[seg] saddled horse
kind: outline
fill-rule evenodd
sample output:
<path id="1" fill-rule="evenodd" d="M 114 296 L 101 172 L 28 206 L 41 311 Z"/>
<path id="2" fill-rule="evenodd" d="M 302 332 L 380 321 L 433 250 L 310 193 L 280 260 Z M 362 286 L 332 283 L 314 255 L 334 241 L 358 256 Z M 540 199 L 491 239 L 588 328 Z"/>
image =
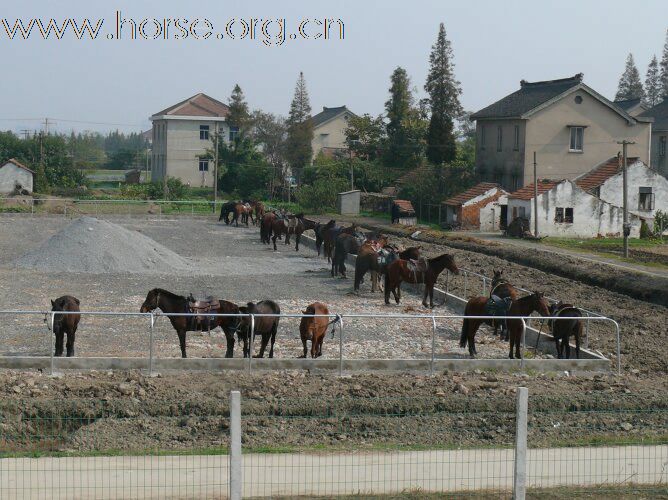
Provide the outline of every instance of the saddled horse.
<path id="1" fill-rule="evenodd" d="M 226 225 L 228 225 L 232 222 L 236 222 L 236 205 L 240 202 L 235 201 L 231 201 L 223 204 L 221 207 L 220 215 L 218 221 L 224 220 Z M 229 218 L 230 214 L 232 214 L 233 218 L 231 222 Z"/>
<path id="2" fill-rule="evenodd" d="M 571 304 L 559 303 L 550 305 L 550 316 L 569 319 L 548 320 L 548 324 L 551 328 L 555 342 L 559 360 L 564 357 L 564 351 L 565 349 L 566 359 L 570 359 L 570 344 L 569 340 L 571 336 L 575 336 L 575 344 L 576 358 L 580 359 L 580 345 L 583 332 L 583 327 L 582 312 Z"/>
<path id="3" fill-rule="evenodd" d="M 271 212 L 265 213 L 260 222 L 260 236 L 263 243 L 268 245 L 271 244 L 272 228 L 274 220 L 277 218 L 277 214 L 273 211 Z"/>
<path id="4" fill-rule="evenodd" d="M 297 220 L 297 224 L 291 229 L 293 235 L 294 233 L 296 242 L 295 249 L 297 251 L 299 251 L 299 246 L 303 232 L 309 230 L 315 230 L 317 226 L 317 222 L 313 220 L 305 218 L 303 213 L 301 213 L 296 215 Z"/>
<path id="5" fill-rule="evenodd" d="M 548 303 L 542 292 L 534 292 L 530 295 L 514 300 L 506 316 L 528 316 L 537 311 L 541 316 L 550 316 Z M 468 347 L 471 358 L 475 358 L 477 352 L 475 348 L 475 335 L 482 323 L 490 325 L 497 320 L 487 320 L 465 317 L 463 321 L 460 340 L 460 348 Z M 522 338 L 522 321 L 515 319 L 507 319 L 510 343 L 509 352 L 509 358 L 513 360 L 513 350 L 515 350 L 515 358 L 521 359 L 520 349 Z M 489 298 L 484 296 L 470 298 L 465 308 L 464 316 L 489 316 L 488 307 Z"/>
<path id="6" fill-rule="evenodd" d="M 264 204 L 260 201 L 255 201 L 250 203 L 252 209 L 255 215 L 255 219 L 254 224 L 261 225 L 263 217 L 265 214 L 265 209 Z"/>
<path id="7" fill-rule="evenodd" d="M 316 241 L 316 249 L 318 257 L 320 256 L 321 249 L 323 242 L 325 232 L 326 232 L 335 226 L 336 223 L 335 220 L 331 220 L 324 224 L 318 223 L 314 229 Z"/>
<path id="8" fill-rule="evenodd" d="M 390 245 L 385 245 L 379 250 L 374 250 L 372 245 L 368 245 L 366 241 L 360 249 L 356 259 L 354 290 L 359 293 L 359 288 L 367 272 L 371 271 L 372 293 L 377 290 L 384 291 L 378 276 L 385 275 L 388 266 L 397 259 L 410 260 L 418 260 L 420 256 L 420 250 L 421 246 L 413 247 L 400 251 L 395 247 Z"/>
<path id="9" fill-rule="evenodd" d="M 239 225 L 239 219 L 241 219 L 242 224 L 245 224 L 248 228 L 249 224 L 249 219 L 254 224 L 252 209 L 249 203 L 244 203 L 240 202 L 235 205 L 235 214 L 234 221 L 237 228 Z"/>
<path id="10" fill-rule="evenodd" d="M 496 305 L 499 315 L 504 315 L 508 308 L 506 304 L 516 300 L 519 296 L 519 292 L 514 286 L 504 279 L 502 270 L 493 270 L 493 277 L 489 297 Z M 494 324 L 494 334 L 495 336 L 500 325 L 501 328 L 501 339 L 508 340 L 508 330 L 505 321 L 501 321 Z"/>
<path id="11" fill-rule="evenodd" d="M 239 330 L 244 340 L 244 357 L 250 357 L 250 345 L 247 344 L 247 340 L 254 342 L 255 336 L 261 335 L 261 345 L 259 354 L 255 355 L 256 358 L 263 358 L 265 350 L 270 340 L 271 341 L 269 354 L 269 358 L 273 358 L 273 352 L 280 316 L 260 316 L 254 318 L 254 325 L 252 325 L 250 316 L 243 316 L 240 321 Z M 240 312 L 247 314 L 261 314 L 280 315 L 280 308 L 276 302 L 269 300 L 264 300 L 257 303 L 248 302 L 246 306 L 239 307 Z M 250 337 L 251 326 L 254 326 L 252 340 Z"/>
<path id="12" fill-rule="evenodd" d="M 341 273 L 342 278 L 346 279 L 346 271 L 345 262 L 348 254 L 352 254 L 357 255 L 361 246 L 365 239 L 364 235 L 360 233 L 349 234 L 343 232 L 337 236 L 335 243 L 334 255 L 332 259 L 331 268 L 331 276 L 334 277 Z"/>
<path id="13" fill-rule="evenodd" d="M 422 304 L 425 308 L 428 307 L 433 308 L 433 289 L 438 278 L 442 271 L 446 268 L 455 274 L 459 274 L 459 270 L 452 255 L 448 254 L 443 254 L 437 257 L 429 259 L 421 259 L 416 263 L 413 261 L 401 259 L 397 259 L 388 266 L 385 275 L 385 303 L 389 305 L 391 292 L 394 296 L 396 303 L 400 304 L 401 292 L 400 286 L 402 282 L 415 283 L 424 283 L 425 287 Z M 429 296 L 429 306 L 427 306 L 427 296 Z"/>
<path id="14" fill-rule="evenodd" d="M 337 237 L 341 234 L 354 234 L 357 230 L 357 226 L 354 222 L 351 226 L 344 228 L 340 226 L 336 226 L 334 225 L 327 230 L 323 232 L 323 237 L 324 253 L 328 260 L 328 262 L 331 262 L 332 257 L 335 247 Z"/>
<path id="15" fill-rule="evenodd" d="M 63 352 L 63 345 L 65 334 L 67 334 L 66 349 L 66 356 L 70 357 L 74 356 L 74 352 L 75 336 L 81 316 L 80 314 L 54 314 L 52 327 L 55 337 L 55 356 L 62 356 Z M 70 295 L 65 295 L 51 301 L 53 311 L 76 312 L 80 311 L 80 300 Z"/>
<path id="16" fill-rule="evenodd" d="M 225 357 L 229 358 L 233 357 L 233 353 L 235 340 L 234 335 L 237 331 L 239 317 L 233 316 L 221 316 L 213 317 L 209 314 L 231 314 L 240 313 L 237 305 L 228 301 L 209 298 L 203 301 L 193 301 L 188 298 L 181 296 L 160 288 L 154 288 L 148 292 L 145 300 L 140 309 L 141 314 L 159 309 L 164 313 L 195 313 L 199 316 L 168 316 L 173 327 L 177 332 L 179 340 L 182 358 L 186 358 L 186 331 L 206 331 L 221 327 L 226 336 L 227 348 Z"/>

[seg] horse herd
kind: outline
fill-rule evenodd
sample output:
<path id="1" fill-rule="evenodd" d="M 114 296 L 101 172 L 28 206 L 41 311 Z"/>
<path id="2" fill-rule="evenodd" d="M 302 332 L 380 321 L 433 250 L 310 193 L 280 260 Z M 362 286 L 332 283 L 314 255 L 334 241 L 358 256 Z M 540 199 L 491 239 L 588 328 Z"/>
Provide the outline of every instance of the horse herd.
<path id="1" fill-rule="evenodd" d="M 346 278 L 346 261 L 348 254 L 356 255 L 354 289 L 357 294 L 365 275 L 370 272 L 372 292 L 384 291 L 379 277 L 383 277 L 385 303 L 390 304 L 390 294 L 400 304 L 402 283 L 424 284 L 423 306 L 433 308 L 434 287 L 440 274 L 446 269 L 457 276 L 459 270 L 452 255 L 444 254 L 431 258 L 422 257 L 420 245 L 403 249 L 389 243 L 388 236 L 372 233 L 362 233 L 355 224 L 347 227 L 337 226 L 334 220 L 322 223 L 305 218 L 303 214 L 288 214 L 276 211 L 267 211 L 261 202 L 240 201 L 223 204 L 219 219 L 231 224 L 259 225 L 261 241 L 277 250 L 276 240 L 285 237 L 285 245 L 290 244 L 290 236 L 295 235 L 295 250 L 299 250 L 301 236 L 305 230 L 313 230 L 318 257 L 322 252 L 331 264 L 331 275 Z M 251 344 L 256 336 L 261 336 L 260 352 L 255 357 L 263 357 L 267 348 L 272 359 L 281 312 L 279 305 L 271 299 L 239 306 L 232 302 L 211 297 L 197 300 L 191 295 L 187 297 L 159 288 L 149 291 L 140 309 L 140 313 L 149 313 L 158 309 L 167 315 L 178 336 L 182 358 L 186 358 L 186 331 L 209 331 L 220 327 L 226 336 L 226 357 L 233 357 L 235 338 L 243 345 L 243 357 L 250 357 Z M 465 307 L 459 346 L 467 347 L 471 357 L 476 357 L 475 334 L 483 323 L 493 326 L 495 335 L 500 327 L 501 339 L 509 341 L 509 358 L 521 357 L 522 320 L 511 317 L 524 317 L 536 312 L 541 316 L 564 318 L 560 320 L 547 320 L 556 344 L 558 358 L 570 357 L 569 337 L 575 337 L 576 357 L 580 358 L 580 342 L 583 330 L 582 313 L 578 308 L 561 302 L 551 305 L 540 291 L 521 297 L 519 290 L 502 277 L 502 271 L 495 271 L 489 295 L 469 298 Z M 55 335 L 55 356 L 62 356 L 65 333 L 67 337 L 66 356 L 73 356 L 76 331 L 80 320 L 80 301 L 74 297 L 66 295 L 52 301 L 52 311 L 65 311 L 69 314 L 55 314 L 52 327 Z M 304 310 L 300 325 L 300 335 L 303 345 L 303 358 L 307 355 L 307 342 L 311 341 L 311 358 L 322 356 L 322 345 L 328 326 L 336 323 L 336 319 L 330 321 L 329 308 L 321 302 L 314 302 Z M 502 319 L 495 316 L 506 316 L 512 318 Z"/>

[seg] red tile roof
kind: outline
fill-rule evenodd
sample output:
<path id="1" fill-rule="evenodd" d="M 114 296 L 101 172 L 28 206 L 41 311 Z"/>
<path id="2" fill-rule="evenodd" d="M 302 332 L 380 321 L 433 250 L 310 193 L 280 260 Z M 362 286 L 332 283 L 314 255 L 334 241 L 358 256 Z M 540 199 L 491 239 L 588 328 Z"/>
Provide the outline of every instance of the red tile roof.
<path id="1" fill-rule="evenodd" d="M 401 212 L 405 212 L 414 214 L 415 212 L 411 202 L 408 200 L 403 200 L 397 199 L 393 201 L 393 203 L 398 206 Z"/>
<path id="2" fill-rule="evenodd" d="M 18 167 L 23 169 L 34 174 L 34 171 L 24 165 L 17 160 L 13 158 L 8 160 L 1 166 L 3 166 L 7 164 L 7 163 L 11 163 Z"/>
<path id="3" fill-rule="evenodd" d="M 509 198 L 515 199 L 526 200 L 532 200 L 534 196 L 534 185 L 535 184 L 531 183 L 516 191 L 510 194 Z M 538 190 L 538 195 L 542 194 L 550 190 L 562 181 L 560 180 L 551 180 L 543 179 L 538 181 L 537 192 Z"/>
<path id="4" fill-rule="evenodd" d="M 481 182 L 471 188 L 448 199 L 442 203 L 446 205 L 458 206 L 495 188 L 502 189 L 497 183 Z"/>
<path id="5" fill-rule="evenodd" d="M 607 180 L 621 171 L 618 157 L 615 156 L 588 172 L 577 177 L 574 182 L 577 186 L 586 191 L 590 191 L 602 185 Z M 628 158 L 627 164 L 630 165 L 636 162 L 639 158 Z"/>
<path id="6" fill-rule="evenodd" d="M 167 108 L 155 114 L 158 115 L 187 116 L 217 117 L 226 117 L 229 113 L 229 107 L 225 104 L 203 93 L 199 93 L 181 102 Z"/>

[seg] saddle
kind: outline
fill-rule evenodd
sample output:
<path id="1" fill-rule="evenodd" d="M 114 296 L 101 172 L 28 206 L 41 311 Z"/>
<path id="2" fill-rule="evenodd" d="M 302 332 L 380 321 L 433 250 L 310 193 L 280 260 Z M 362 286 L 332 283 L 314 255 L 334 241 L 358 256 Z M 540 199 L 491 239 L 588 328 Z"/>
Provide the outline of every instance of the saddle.
<path id="1" fill-rule="evenodd" d="M 220 308 L 220 301 L 210 296 L 202 299 L 195 300 L 191 293 L 188 298 L 188 308 L 190 313 L 197 314 L 194 316 L 190 317 L 192 330 L 195 331 L 211 331 L 212 324 L 215 329 L 216 318 L 207 314 L 208 313 L 217 313 Z"/>
<path id="2" fill-rule="evenodd" d="M 416 260 L 414 259 L 408 259 L 408 268 L 411 273 L 415 274 L 419 272 L 424 274 L 428 269 L 428 262 L 426 258 L 422 257 Z"/>
<path id="3" fill-rule="evenodd" d="M 509 312 L 512 305 L 512 300 L 510 297 L 502 298 L 496 295 L 492 294 L 488 300 L 486 304 L 485 311 L 486 315 L 493 316 L 507 316 Z M 503 330 L 507 330 L 506 319 L 502 319 L 498 321 Z"/>

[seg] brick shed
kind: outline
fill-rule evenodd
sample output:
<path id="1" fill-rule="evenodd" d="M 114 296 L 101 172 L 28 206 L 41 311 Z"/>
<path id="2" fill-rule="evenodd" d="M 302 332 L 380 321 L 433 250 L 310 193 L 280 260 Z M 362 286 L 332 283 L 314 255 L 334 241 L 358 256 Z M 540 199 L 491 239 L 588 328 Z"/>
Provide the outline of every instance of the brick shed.
<path id="1" fill-rule="evenodd" d="M 485 230 L 498 229 L 500 224 L 501 210 L 485 210 L 495 203 L 499 202 L 509 194 L 496 183 L 482 182 L 469 189 L 450 198 L 442 203 L 445 209 L 445 224 L 459 226 L 465 229 L 481 229 Z M 493 220 L 487 221 L 490 216 Z"/>

